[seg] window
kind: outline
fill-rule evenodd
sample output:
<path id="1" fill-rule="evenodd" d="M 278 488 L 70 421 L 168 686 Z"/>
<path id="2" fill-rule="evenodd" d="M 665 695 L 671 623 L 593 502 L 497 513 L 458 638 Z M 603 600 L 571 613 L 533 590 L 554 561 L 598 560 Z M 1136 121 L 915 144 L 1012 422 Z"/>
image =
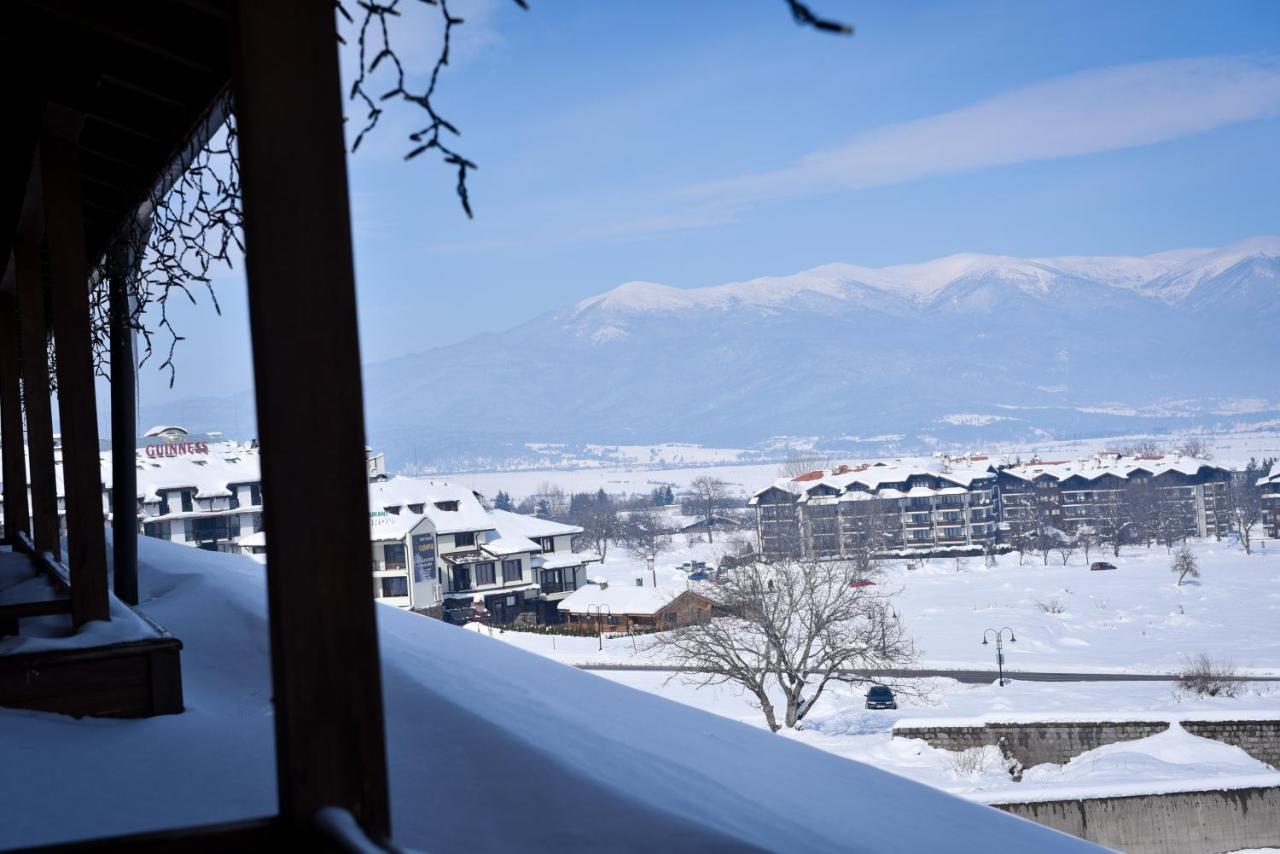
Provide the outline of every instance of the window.
<path id="1" fill-rule="evenodd" d="M 543 553 L 553 553 L 555 550 L 555 541 L 554 537 L 543 537 L 539 539 L 540 546 Z"/>
<path id="2" fill-rule="evenodd" d="M 664 614 L 664 618 L 665 622 L 669 625 L 675 625 L 677 620 L 677 615 L 674 611 Z"/>
<path id="3" fill-rule="evenodd" d="M 410 512 L 416 514 L 422 514 L 424 511 L 424 503 L 412 503 L 408 505 L 408 507 Z"/>
<path id="4" fill-rule="evenodd" d="M 609 615 L 607 618 L 608 625 L 612 626 L 616 626 L 620 625 L 621 620 L 620 616 Z"/>
<path id="5" fill-rule="evenodd" d="M 169 522 L 149 522 L 144 524 L 144 535 L 164 540 L 169 540 L 171 536 Z"/>
<path id="6" fill-rule="evenodd" d="M 389 543 L 384 545 L 383 549 L 384 561 L 387 569 L 402 569 L 406 567 L 406 551 L 404 543 Z"/>
<path id="7" fill-rule="evenodd" d="M 452 589 L 455 591 L 463 591 L 472 588 L 470 569 L 464 566 L 454 566 L 452 573 Z"/>
<path id="8" fill-rule="evenodd" d="M 408 596 L 408 579 L 404 576 L 395 576 L 380 579 L 382 592 L 381 597 L 401 597 Z"/>
<path id="9" fill-rule="evenodd" d="M 522 577 L 521 561 L 517 559 L 515 560 L 504 560 L 502 563 L 502 578 L 504 583 L 515 581 L 519 581 Z"/>
<path id="10" fill-rule="evenodd" d="M 434 506 L 441 511 L 458 511 L 459 507 L 459 502 L 455 500 L 451 500 L 449 501 L 444 501 L 436 502 Z"/>
<path id="11" fill-rule="evenodd" d="M 181 504 L 183 512 L 193 512 L 193 498 L 191 490 L 183 490 L 181 493 Z"/>
<path id="12" fill-rule="evenodd" d="M 475 546 L 475 532 L 460 532 L 454 534 L 454 542 L 456 547 L 469 546 Z"/>
<path id="13" fill-rule="evenodd" d="M 562 570 L 557 569 L 551 570 L 543 570 L 541 573 L 541 586 L 542 592 L 549 594 L 562 592 L 573 589 L 571 585 L 565 585 L 563 582 Z"/>
<path id="14" fill-rule="evenodd" d="M 494 562 L 475 563 L 475 575 L 477 585 L 487 585 L 496 583 L 495 566 Z"/>
<path id="15" fill-rule="evenodd" d="M 168 515 L 171 511 L 168 499 L 168 493 L 161 493 L 160 500 L 160 515 Z"/>
<path id="16" fill-rule="evenodd" d="M 261 506 L 261 491 L 260 484 L 256 483 L 249 484 L 250 498 L 250 502 L 252 506 Z"/>

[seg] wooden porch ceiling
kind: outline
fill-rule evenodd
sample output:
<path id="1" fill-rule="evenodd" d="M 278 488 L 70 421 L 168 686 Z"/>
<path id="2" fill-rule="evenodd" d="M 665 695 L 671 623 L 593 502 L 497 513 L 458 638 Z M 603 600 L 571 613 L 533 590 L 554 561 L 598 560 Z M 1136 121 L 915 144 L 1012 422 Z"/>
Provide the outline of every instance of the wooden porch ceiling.
<path id="1" fill-rule="evenodd" d="M 187 144 L 210 118 L 210 111 L 230 85 L 230 12 L 220 0 L 132 0 L 128 3 L 103 3 L 92 0 L 12 0 L 0 5 L 0 72 L 11 84 L 5 96 L 6 133 L 0 136 L 0 266 L 7 266 L 14 237 L 22 222 L 24 199 L 40 132 L 52 123 L 83 121 L 78 134 L 87 257 L 94 264 L 108 249 L 153 188 L 175 174 L 194 154 Z M 224 117 L 212 116 L 215 127 Z"/>

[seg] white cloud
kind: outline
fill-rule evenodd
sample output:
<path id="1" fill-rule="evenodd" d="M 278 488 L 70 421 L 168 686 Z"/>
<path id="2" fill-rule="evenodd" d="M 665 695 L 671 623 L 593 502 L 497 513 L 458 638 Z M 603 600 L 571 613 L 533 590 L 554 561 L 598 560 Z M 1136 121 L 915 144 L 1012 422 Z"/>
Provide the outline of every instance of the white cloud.
<path id="1" fill-rule="evenodd" d="M 1280 113 L 1280 69 L 1275 56 L 1257 57 L 1208 57 L 1143 63 L 1093 69 L 1007 92 L 956 110 L 868 130 L 837 147 L 816 152 L 777 170 L 697 185 L 684 194 L 707 201 L 735 203 L 886 185 L 1009 164 L 1053 159 L 1148 145 Z"/>

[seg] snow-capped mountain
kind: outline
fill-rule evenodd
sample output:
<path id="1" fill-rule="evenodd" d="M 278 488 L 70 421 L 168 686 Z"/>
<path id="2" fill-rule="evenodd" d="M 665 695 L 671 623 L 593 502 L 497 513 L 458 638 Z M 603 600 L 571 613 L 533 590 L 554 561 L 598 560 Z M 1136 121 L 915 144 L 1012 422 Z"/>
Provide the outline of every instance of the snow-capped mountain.
<path id="1" fill-rule="evenodd" d="M 419 461 L 477 449 L 519 448 L 527 441 L 654 442 L 672 440 L 742 448 L 780 434 L 816 436 L 903 434 L 910 443 L 1100 434 L 1222 423 L 1239 399 L 1263 400 L 1239 418 L 1275 421 L 1280 414 L 1280 237 L 1261 237 L 1218 249 L 1186 249 L 1140 257 L 1023 258 L 970 254 L 883 268 L 831 263 L 799 273 L 687 290 L 644 281 L 624 284 L 496 335 L 484 334 L 458 344 L 365 367 L 370 443 L 386 450 L 393 465 L 416 449 Z"/>

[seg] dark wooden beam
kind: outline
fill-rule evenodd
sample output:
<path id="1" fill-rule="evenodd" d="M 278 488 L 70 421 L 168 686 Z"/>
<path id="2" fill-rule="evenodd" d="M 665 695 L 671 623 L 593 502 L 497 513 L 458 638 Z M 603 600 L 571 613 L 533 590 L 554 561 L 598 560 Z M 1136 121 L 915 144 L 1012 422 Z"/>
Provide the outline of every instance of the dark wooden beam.
<path id="1" fill-rule="evenodd" d="M 56 560 L 61 558 L 60 526 L 58 514 L 50 389 L 44 292 L 41 280 L 41 257 L 38 243 L 29 237 L 28 229 L 43 228 L 43 218 L 38 201 L 33 204 L 30 224 L 24 220 L 24 232 L 15 243 L 14 251 L 22 342 L 24 401 L 26 415 L 32 518 L 32 536 L 37 554 L 49 552 Z M 40 182 L 35 179 L 31 190 L 38 191 Z"/>
<path id="2" fill-rule="evenodd" d="M 283 0 L 237 0 L 233 44 L 233 83 L 238 123 L 248 289 L 264 498 L 264 526 L 270 550 L 267 577 L 272 653 L 279 804 L 282 818 L 293 827 L 304 827 L 322 806 L 346 807 L 371 837 L 386 839 L 390 826 L 380 671 L 374 605 L 370 592 L 371 555 L 368 543 L 368 504 L 361 376 L 335 19 L 332 4 Z M 314 507 L 325 507 L 324 532 L 316 529 Z M 299 381 L 301 377 L 324 377 L 323 383 Z"/>
<path id="3" fill-rule="evenodd" d="M 76 124 L 71 117 L 55 116 L 41 142 L 41 167 L 46 230 L 53 284 L 58 396 L 61 427 L 65 502 L 73 621 L 77 627 L 89 621 L 110 619 L 101 477 L 89 318 L 88 279 L 78 149 L 73 139 L 65 135 Z"/>
<path id="4" fill-rule="evenodd" d="M 139 601 L 137 554 L 138 523 L 135 406 L 136 387 L 130 304 L 126 276 L 135 263 L 132 253 L 121 251 L 115 253 L 109 277 L 110 349 L 111 378 L 110 389 L 111 412 L 110 417 L 112 460 L 112 536 L 114 589 L 118 598 L 131 605 L 137 605 Z"/>
<path id="5" fill-rule="evenodd" d="M 2 447 L 4 526 L 5 539 L 12 544 L 16 531 L 30 531 L 30 521 L 28 505 L 24 431 L 20 385 L 20 345 L 18 309 L 15 291 L 0 289 L 0 443 Z"/>

